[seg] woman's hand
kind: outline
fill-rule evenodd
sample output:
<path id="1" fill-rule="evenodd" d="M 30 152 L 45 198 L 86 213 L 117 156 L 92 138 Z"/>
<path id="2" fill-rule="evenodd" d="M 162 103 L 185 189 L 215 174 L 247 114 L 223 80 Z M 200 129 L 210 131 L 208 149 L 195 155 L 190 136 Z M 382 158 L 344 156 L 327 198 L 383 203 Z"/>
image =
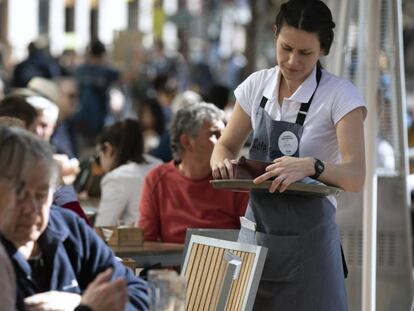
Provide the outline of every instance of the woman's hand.
<path id="1" fill-rule="evenodd" d="M 314 167 L 315 160 L 309 157 L 305 158 L 300 158 L 285 156 L 273 160 L 273 164 L 266 167 L 266 173 L 263 174 L 254 179 L 254 183 L 258 184 L 264 181 L 275 177 L 268 192 L 274 193 L 277 189 L 280 192 L 284 192 L 289 185 L 304 178 L 308 176 L 312 176 L 315 172 Z"/>
<path id="2" fill-rule="evenodd" d="M 230 160 L 226 158 L 222 162 L 218 162 L 213 165 L 212 168 L 212 175 L 214 179 L 230 179 L 234 178 L 233 173 L 233 168 L 232 164 L 237 162 L 237 160 Z"/>

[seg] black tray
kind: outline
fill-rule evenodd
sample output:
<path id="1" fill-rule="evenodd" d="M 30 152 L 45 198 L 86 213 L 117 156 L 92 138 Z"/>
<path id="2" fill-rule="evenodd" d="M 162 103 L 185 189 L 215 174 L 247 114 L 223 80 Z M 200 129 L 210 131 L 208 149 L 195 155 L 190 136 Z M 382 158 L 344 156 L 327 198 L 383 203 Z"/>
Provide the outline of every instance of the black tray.
<path id="1" fill-rule="evenodd" d="M 327 196 L 332 195 L 336 196 L 340 195 L 344 191 L 341 189 L 336 187 L 328 186 L 321 184 L 309 184 L 301 182 L 295 182 L 287 187 L 286 191 L 283 193 L 290 194 L 310 195 L 319 196 Z M 210 182 L 215 189 L 219 189 L 245 192 L 249 191 L 253 189 L 257 189 L 268 190 L 272 182 L 273 181 L 268 180 L 263 182 L 259 184 L 254 184 L 253 180 L 241 179 L 225 179 L 221 180 L 211 180 Z"/>

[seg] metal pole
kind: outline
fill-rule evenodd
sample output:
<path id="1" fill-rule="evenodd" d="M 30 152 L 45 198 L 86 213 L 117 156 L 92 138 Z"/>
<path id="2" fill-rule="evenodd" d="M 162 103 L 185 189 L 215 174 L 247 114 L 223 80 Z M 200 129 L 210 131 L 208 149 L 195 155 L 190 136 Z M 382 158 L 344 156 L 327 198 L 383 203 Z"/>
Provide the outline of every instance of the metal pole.
<path id="1" fill-rule="evenodd" d="M 353 0 L 342 0 L 337 6 L 338 8 L 336 10 L 338 14 L 336 18 L 337 24 L 337 31 L 335 35 L 335 40 L 334 51 L 331 51 L 332 55 L 334 55 L 333 59 L 330 62 L 330 71 L 337 75 L 342 76 L 344 75 L 343 68 L 345 55 L 347 51 L 348 45 L 347 39 L 348 33 L 348 27 L 350 18 L 351 2 Z"/>
<path id="2" fill-rule="evenodd" d="M 406 115 L 406 98 L 404 62 L 403 40 L 402 36 L 403 32 L 402 18 L 402 7 L 401 0 L 393 0 L 391 4 L 393 27 L 393 41 L 395 48 L 395 63 L 396 95 L 398 125 L 399 145 L 398 147 L 401 153 L 399 166 L 403 180 L 406 181 L 408 173 L 408 152 L 407 154 L 408 147 L 407 130 L 406 132 L 407 127 L 405 115 Z M 409 195 L 408 189 L 405 189 L 407 207 L 411 205 L 410 193 Z"/>
<path id="3" fill-rule="evenodd" d="M 366 64 L 366 99 L 368 107 L 368 115 L 366 121 L 365 135 L 366 141 L 366 179 L 364 191 L 363 230 L 363 259 L 362 282 L 362 311 L 376 311 L 376 256 L 377 222 L 377 185 L 376 162 L 377 124 L 377 97 L 379 70 L 379 66 L 378 62 L 380 42 L 380 10 L 381 2 L 377 0 L 365 0 L 367 5 L 365 7 L 367 15 L 360 15 L 360 18 L 367 16 L 367 27 L 365 27 L 366 49 L 364 50 L 370 53 L 365 56 Z"/>
<path id="4" fill-rule="evenodd" d="M 395 58 L 395 66 L 396 92 L 397 107 L 399 110 L 397 114 L 398 118 L 399 149 L 401 153 L 400 159 L 400 178 L 403 178 L 403 181 L 406 186 L 404 190 L 406 201 L 406 226 L 407 230 L 406 233 L 409 251 L 407 251 L 409 265 L 407 271 L 411 271 L 412 256 L 411 247 L 411 221 L 410 216 L 411 198 L 408 190 L 408 186 L 406 182 L 408 173 L 408 151 L 407 127 L 405 115 L 406 113 L 406 98 L 404 62 L 404 57 L 403 40 L 402 36 L 403 32 L 403 27 L 402 23 L 403 19 L 402 8 L 402 4 L 401 0 L 392 1 L 393 40 L 396 49 Z M 413 282 L 410 282 L 410 289 L 411 297 L 413 297 Z M 411 310 L 414 310 L 414 302 L 411 307 Z"/>

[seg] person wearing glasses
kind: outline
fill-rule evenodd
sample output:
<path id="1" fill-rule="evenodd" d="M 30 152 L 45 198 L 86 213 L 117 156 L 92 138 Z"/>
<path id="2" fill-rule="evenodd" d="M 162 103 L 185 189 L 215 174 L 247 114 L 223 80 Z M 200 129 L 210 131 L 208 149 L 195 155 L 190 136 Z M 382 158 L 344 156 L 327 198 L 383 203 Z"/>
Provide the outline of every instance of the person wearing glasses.
<path id="1" fill-rule="evenodd" d="M 13 265 L 17 287 L 16 310 L 86 310 L 147 310 L 147 286 L 143 280 L 134 276 L 132 272 L 116 259 L 113 253 L 86 223 L 73 213 L 58 207 L 51 206 L 52 196 L 58 175 L 58 166 L 53 160 L 53 154 L 48 144 L 32 134 L 22 129 L 0 127 L 0 171 L 3 175 L 5 171 L 10 176 L 20 176 L 14 190 L 15 204 L 9 204 L 9 208 L 2 210 L 0 221 L 0 239 Z M 11 192 L 3 188 L 0 197 L 4 197 Z"/>
<path id="2" fill-rule="evenodd" d="M 19 186 L 18 186 L 21 173 L 21 167 L 20 163 L 24 160 L 22 154 L 13 154 L 9 161 L 0 161 L 0 225 L 1 227 L 5 216 L 8 210 L 15 208 L 16 198 L 16 193 L 18 190 Z M 14 311 L 16 302 L 16 281 L 13 267 L 6 251 L 4 248 L 2 243 L 0 243 L 0 273 L 2 280 L 2 289 L 0 292 L 0 301 L 1 309 L 5 311 Z M 0 124 L 5 123 L 1 119 Z M 0 148 L 3 148 L 2 144 L 0 142 Z"/>
<path id="3" fill-rule="evenodd" d="M 282 4 L 273 28 L 277 62 L 275 67 L 253 73 L 235 89 L 237 102 L 231 117 L 223 134 L 215 146 L 211 160 L 213 176 L 217 179 L 232 178 L 232 163 L 251 132 L 253 137 L 249 152 L 249 159 L 271 162 L 265 172 L 253 180 L 256 185 L 268 180 L 273 180 L 268 192 L 250 191 L 250 200 L 245 217 L 257 225 L 249 224 L 253 230 L 242 227 L 239 237 L 240 241 L 252 241 L 269 249 L 255 303 L 254 310 L 334 310 L 343 311 L 348 309 L 338 228 L 335 222 L 336 202 L 334 197 L 315 197 L 287 194 L 283 192 L 294 182 L 305 180 L 333 185 L 348 191 L 361 191 L 365 176 L 365 163 L 363 122 L 366 115 L 365 103 L 351 83 L 332 74 L 322 68 L 320 58 L 328 54 L 334 37 L 332 14 L 324 2 L 317 0 L 291 0 Z"/>

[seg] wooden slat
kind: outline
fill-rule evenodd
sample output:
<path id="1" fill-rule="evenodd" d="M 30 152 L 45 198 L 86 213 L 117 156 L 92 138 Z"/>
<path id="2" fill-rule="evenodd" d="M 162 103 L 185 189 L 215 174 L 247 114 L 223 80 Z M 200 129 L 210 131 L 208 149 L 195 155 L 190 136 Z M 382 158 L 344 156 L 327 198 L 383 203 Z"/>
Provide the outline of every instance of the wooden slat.
<path id="1" fill-rule="evenodd" d="M 211 305 L 212 309 L 210 310 L 214 310 L 216 309 L 219 298 L 219 294 L 223 284 L 223 280 L 225 272 L 227 266 L 227 262 L 224 259 L 224 255 L 225 249 L 221 248 L 220 249 L 219 254 L 218 259 L 219 257 L 219 266 L 217 271 L 216 280 L 214 288 L 212 292 L 212 301 Z"/>
<path id="2" fill-rule="evenodd" d="M 207 278 L 209 273 L 211 262 L 212 254 L 214 250 L 214 246 L 207 246 L 207 254 L 205 260 L 205 266 L 203 267 L 203 271 L 199 284 L 199 290 L 201 293 L 200 298 L 198 302 L 195 306 L 195 310 L 204 310 L 204 305 L 206 298 L 208 294 L 208 286 L 206 286 Z"/>
<path id="3" fill-rule="evenodd" d="M 194 252 L 194 256 L 192 261 L 189 261 L 190 273 L 189 271 L 188 278 L 186 296 L 186 310 L 188 310 L 188 306 L 193 294 L 193 291 L 196 284 L 196 277 L 200 260 L 200 258 L 202 250 L 202 246 L 194 243 L 191 249 L 191 253 L 192 252 L 190 256 L 193 256 L 193 252 Z"/>
<path id="4" fill-rule="evenodd" d="M 200 256 L 198 259 L 199 263 L 198 268 L 194 277 L 196 283 L 193 287 L 193 290 L 190 296 L 188 307 L 188 310 L 196 310 L 194 306 L 198 303 L 199 297 L 199 290 L 200 286 L 199 281 L 201 277 L 203 270 L 204 266 L 205 268 L 206 253 L 208 249 L 208 246 L 204 245 L 200 245 L 201 249 Z"/>
<path id="5" fill-rule="evenodd" d="M 187 283 L 188 285 L 189 281 L 189 277 L 193 268 L 194 264 L 194 260 L 197 252 L 198 247 L 197 243 L 196 245 L 195 243 L 191 249 L 191 251 L 190 256 L 187 265 L 185 275 Z M 187 288 L 188 290 L 188 287 Z"/>
<path id="6" fill-rule="evenodd" d="M 219 254 L 220 252 L 220 248 L 216 247 L 215 246 L 213 253 L 212 259 L 209 276 L 206 281 L 208 288 L 208 295 L 206 295 L 205 306 L 207 307 L 204 309 L 208 311 L 211 307 L 212 297 L 213 299 L 214 285 L 215 285 L 217 281 L 216 276 L 219 268 L 220 262 Z"/>
<path id="7" fill-rule="evenodd" d="M 234 299 L 232 303 L 232 310 L 239 310 L 238 305 L 239 305 L 240 297 L 242 297 L 245 289 L 243 285 L 243 279 L 245 276 L 247 271 L 248 265 L 248 261 L 249 253 L 247 252 L 243 252 L 242 255 L 243 260 L 242 269 L 241 269 L 239 278 L 237 281 L 237 289 L 235 293 L 234 294 Z"/>
<path id="8" fill-rule="evenodd" d="M 236 280 L 232 282 L 230 290 L 229 298 L 227 302 L 226 309 L 227 310 L 234 310 L 230 308 L 233 306 L 234 295 L 235 296 L 234 294 L 237 290 L 237 284 L 238 284 L 237 280 Z M 241 257 L 241 252 L 237 251 L 230 251 L 235 255 Z M 242 268 L 243 266 L 243 260 L 242 262 Z"/>
<path id="9" fill-rule="evenodd" d="M 252 266 L 254 261 L 255 255 L 255 253 L 248 253 L 246 260 L 245 270 L 240 280 L 242 285 L 241 286 L 242 290 L 237 300 L 236 310 L 240 310 L 245 299 L 247 286 L 248 286 L 248 282 L 250 278 L 252 271 Z"/>
<path id="10" fill-rule="evenodd" d="M 240 251 L 236 252 L 236 255 L 240 257 L 242 261 L 241 268 L 238 279 L 234 282 L 232 288 L 228 302 L 227 308 L 225 309 L 235 311 L 238 309 L 235 309 L 235 305 L 237 305 L 237 299 L 238 297 L 241 293 L 242 288 L 241 287 L 241 280 L 243 272 L 245 269 L 246 263 L 245 265 L 246 257 L 246 252 L 243 252 Z"/>

